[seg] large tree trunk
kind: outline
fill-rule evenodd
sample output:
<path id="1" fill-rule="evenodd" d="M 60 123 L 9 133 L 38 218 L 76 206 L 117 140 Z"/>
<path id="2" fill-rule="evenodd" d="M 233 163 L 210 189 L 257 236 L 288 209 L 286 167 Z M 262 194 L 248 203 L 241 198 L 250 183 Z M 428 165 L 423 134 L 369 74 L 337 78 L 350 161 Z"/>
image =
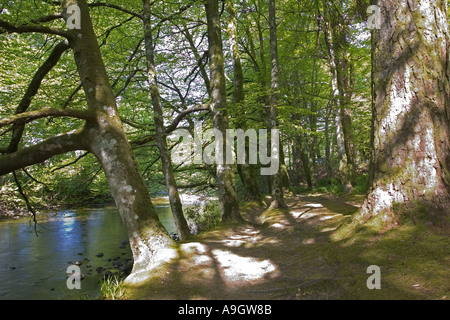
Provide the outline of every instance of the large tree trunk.
<path id="1" fill-rule="evenodd" d="M 445 1 L 436 2 L 425 0 L 406 1 L 395 0 L 380 2 L 382 21 L 382 29 L 373 31 L 373 41 L 374 87 L 375 99 L 374 108 L 373 157 L 371 189 L 362 209 L 360 218 L 368 219 L 372 216 L 380 215 L 386 220 L 398 218 L 392 215 L 394 204 L 406 204 L 411 201 L 425 203 L 431 215 L 445 212 L 448 214 L 450 186 L 450 147 L 449 124 L 450 120 L 449 97 L 450 90 L 448 62 L 449 52 L 447 10 Z"/>
<path id="2" fill-rule="evenodd" d="M 166 130 L 164 124 L 163 112 L 159 90 L 157 82 L 157 78 L 154 57 L 154 49 L 151 22 L 151 9 L 149 0 L 143 0 L 143 5 L 145 37 L 145 44 L 148 73 L 148 78 L 154 114 L 154 118 L 156 130 L 156 144 L 158 148 L 162 164 L 162 169 L 168 191 L 170 204 L 179 239 L 184 240 L 189 236 L 190 231 L 183 213 L 183 209 L 176 182 L 170 155 L 167 144 L 166 135 Z"/>
<path id="3" fill-rule="evenodd" d="M 81 10 L 81 29 L 71 30 L 71 42 L 82 85 L 86 96 L 89 112 L 95 114 L 95 121 L 87 122 L 82 134 L 85 147 L 95 155 L 102 165 L 113 196 L 124 224 L 129 236 L 130 245 L 134 258 L 134 264 L 132 273 L 127 280 L 131 282 L 138 282 L 148 276 L 148 272 L 158 267 L 176 256 L 176 250 L 172 247 L 174 243 L 160 222 L 155 209 L 151 201 L 147 188 L 138 171 L 135 158 L 124 131 L 119 116 L 114 95 L 108 79 L 90 17 L 86 0 L 64 0 L 63 5 L 64 12 L 69 5 L 77 4 Z"/>
<path id="4" fill-rule="evenodd" d="M 226 129 L 228 129 L 228 120 L 226 94 L 226 88 L 221 31 L 218 4 L 218 0 L 205 0 L 205 6 L 207 17 L 210 65 L 210 83 L 211 85 L 210 106 L 213 117 L 213 127 L 221 133 L 222 137 L 226 137 Z M 221 159 L 217 164 L 216 175 L 219 196 L 219 200 L 223 222 L 242 222 L 243 220 L 240 214 L 239 206 L 235 188 L 234 173 L 231 165 L 226 163 L 226 158 L 225 145 L 222 143 L 222 146 L 217 146 L 222 150 Z M 222 142 L 228 143 L 225 138 Z M 220 142 L 217 138 L 216 144 Z"/>
<path id="5" fill-rule="evenodd" d="M 277 118 L 278 114 L 279 84 L 278 57 L 278 49 L 276 27 L 275 0 L 269 0 L 269 14 L 270 36 L 271 69 L 271 86 L 272 92 L 270 98 L 270 115 L 269 113 L 270 126 L 272 130 L 278 128 L 278 122 Z M 272 197 L 270 208 L 286 208 L 287 206 L 284 200 L 281 170 L 278 170 L 277 174 L 272 175 L 271 191 Z M 281 142 L 279 146 L 271 146 L 272 153 L 271 157 L 280 157 Z M 280 165 L 281 161 L 279 161 Z"/>

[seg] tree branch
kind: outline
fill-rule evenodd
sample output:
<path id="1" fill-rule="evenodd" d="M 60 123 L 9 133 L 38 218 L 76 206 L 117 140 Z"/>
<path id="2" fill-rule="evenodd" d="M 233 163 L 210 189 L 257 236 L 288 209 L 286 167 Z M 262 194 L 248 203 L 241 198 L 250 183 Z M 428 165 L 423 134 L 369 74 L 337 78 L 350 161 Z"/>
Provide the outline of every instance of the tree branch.
<path id="1" fill-rule="evenodd" d="M 67 152 L 86 149 L 83 143 L 83 136 L 81 131 L 72 131 L 67 133 L 52 137 L 42 142 L 32 146 L 24 148 L 16 152 L 0 157 L 0 176 L 31 165 L 43 162 L 52 157 Z"/>
<path id="2" fill-rule="evenodd" d="M 37 93 L 45 76 L 49 73 L 58 62 L 61 56 L 69 47 L 68 40 L 63 40 L 55 46 L 50 54 L 46 60 L 38 69 L 34 75 L 25 93 L 16 109 L 15 113 L 17 114 L 22 113 L 26 111 L 30 105 L 33 98 Z M 16 124 L 11 128 L 13 132 L 12 135 L 11 140 L 7 149 L 8 153 L 12 153 L 16 151 L 21 140 L 24 129 L 24 124 Z"/>
<path id="3" fill-rule="evenodd" d="M 180 122 L 188 115 L 191 113 L 199 111 L 209 111 L 209 104 L 207 103 L 205 104 L 197 105 L 197 106 L 190 108 L 180 112 L 166 129 L 166 133 L 170 133 L 174 131 L 177 127 Z"/>
<path id="4" fill-rule="evenodd" d="M 46 108 L 35 111 L 31 111 L 18 114 L 5 119 L 0 119 L 0 127 L 8 125 L 17 123 L 21 123 L 21 124 L 30 122 L 37 119 L 51 116 L 54 117 L 71 117 L 76 118 L 83 119 L 88 121 L 93 119 L 90 113 L 84 110 L 64 109 L 60 109 Z"/>
<path id="5" fill-rule="evenodd" d="M 0 28 L 2 28 L 9 32 L 16 33 L 38 33 L 51 34 L 61 36 L 70 39 L 71 35 L 70 33 L 64 30 L 50 28 L 48 27 L 36 25 L 26 25 L 16 26 L 4 20 L 0 20 Z"/>
<path id="6" fill-rule="evenodd" d="M 142 20 L 143 18 L 144 17 L 140 14 L 124 8 L 120 6 L 108 3 L 96 2 L 94 3 L 89 4 L 89 7 L 107 7 L 115 9 L 120 11 L 131 15 L 137 17 Z"/>

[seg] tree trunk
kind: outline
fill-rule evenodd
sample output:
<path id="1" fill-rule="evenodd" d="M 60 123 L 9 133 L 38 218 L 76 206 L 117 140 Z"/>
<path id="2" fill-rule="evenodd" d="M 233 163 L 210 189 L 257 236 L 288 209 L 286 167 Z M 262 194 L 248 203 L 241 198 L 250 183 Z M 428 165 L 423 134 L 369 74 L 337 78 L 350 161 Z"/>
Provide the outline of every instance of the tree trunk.
<path id="1" fill-rule="evenodd" d="M 324 32 L 326 43 L 328 50 L 333 100 L 335 108 L 335 116 L 336 138 L 339 162 L 339 177 L 346 193 L 352 192 L 355 176 L 354 152 L 351 113 L 349 108 L 349 104 L 351 97 L 351 90 L 348 82 L 350 78 L 346 74 L 348 67 L 346 57 L 347 46 L 345 22 L 340 21 L 342 18 L 331 12 L 327 0 L 322 0 L 323 7 L 322 28 Z M 337 32 L 334 28 L 338 28 Z"/>
<path id="2" fill-rule="evenodd" d="M 279 82 L 278 59 L 278 49 L 276 27 L 275 0 L 269 0 L 269 14 L 270 36 L 271 69 L 271 86 L 272 92 L 270 98 L 270 114 L 269 116 L 271 129 L 277 129 L 278 125 L 277 117 L 278 115 Z M 277 174 L 272 175 L 272 200 L 269 208 L 285 208 L 287 207 L 284 200 L 282 182 L 281 170 L 278 170 Z M 280 152 L 281 145 L 277 146 L 272 146 L 272 157 L 280 157 Z M 276 151 L 274 155 L 274 151 Z M 281 161 L 279 161 L 280 165 Z"/>
<path id="3" fill-rule="evenodd" d="M 123 222 L 128 233 L 130 244 L 134 258 L 134 264 L 132 272 L 126 281 L 133 282 L 139 282 L 149 275 L 148 272 L 155 269 L 176 256 L 176 252 L 173 247 L 174 243 L 160 222 L 155 209 L 151 201 L 147 188 L 138 171 L 135 158 L 124 131 L 119 116 L 114 95 L 103 62 L 89 13 L 89 9 L 85 0 L 72 1 L 66 0 L 62 3 L 64 13 L 69 5 L 77 4 L 80 8 L 81 14 L 81 29 L 70 30 L 71 36 L 70 43 L 73 49 L 75 58 L 81 81 L 86 97 L 89 111 L 96 115 L 96 121 L 87 122 L 82 133 L 84 137 L 83 142 L 88 150 L 92 152 L 100 161 Z"/>
<path id="4" fill-rule="evenodd" d="M 213 127 L 221 133 L 222 137 L 226 137 L 226 129 L 228 129 L 228 120 L 226 94 L 226 87 L 222 43 L 220 22 L 218 4 L 218 0 L 205 0 L 205 6 L 207 17 L 208 34 L 210 65 L 210 81 L 211 85 L 210 106 L 213 117 Z M 216 174 L 221 212 L 223 222 L 242 222 L 243 220 L 240 214 L 239 206 L 234 181 L 234 173 L 231 165 L 226 163 L 226 159 L 225 144 L 217 145 L 220 142 L 216 139 L 216 147 L 224 151 L 221 154 L 221 159 L 217 165 Z M 222 139 L 226 143 L 226 139 Z"/>
<path id="5" fill-rule="evenodd" d="M 234 86 L 233 97 L 234 103 L 238 104 L 243 103 L 245 99 L 243 71 L 238 46 L 238 42 L 237 23 L 233 0 L 227 0 L 227 10 L 229 17 L 227 30 L 229 38 L 231 55 L 232 59 L 234 77 L 233 82 Z M 248 155 L 249 149 L 246 145 L 246 164 L 237 164 L 237 169 L 244 188 L 244 201 L 251 202 L 249 201 L 261 202 L 261 197 L 255 173 L 256 173 L 254 166 L 248 163 Z M 237 127 L 244 130 L 248 129 L 246 128 L 245 120 L 237 122 Z"/>
<path id="6" fill-rule="evenodd" d="M 167 144 L 166 135 L 166 130 L 164 124 L 163 112 L 157 80 L 154 58 L 154 49 L 151 22 L 151 9 L 149 0 L 143 0 L 143 4 L 146 56 L 148 72 L 148 78 L 154 114 L 154 119 L 156 130 L 156 144 L 158 148 L 162 164 L 162 170 L 165 180 L 166 186 L 168 190 L 170 204 L 174 221 L 179 239 L 183 241 L 189 236 L 190 232 L 189 228 L 183 213 L 183 209 L 176 182 L 170 155 Z"/>
<path id="7" fill-rule="evenodd" d="M 373 31 L 373 43 L 374 87 L 375 99 L 374 108 L 373 157 L 371 190 L 363 205 L 359 218 L 367 219 L 379 215 L 385 220 L 396 219 L 393 209 L 394 204 L 402 206 L 412 202 L 421 202 L 425 204 L 431 217 L 435 214 L 448 213 L 450 186 L 450 118 L 449 97 L 450 89 L 448 64 L 449 44 L 446 1 L 436 2 L 423 0 L 407 1 L 394 0 L 381 2 L 382 29 Z"/>

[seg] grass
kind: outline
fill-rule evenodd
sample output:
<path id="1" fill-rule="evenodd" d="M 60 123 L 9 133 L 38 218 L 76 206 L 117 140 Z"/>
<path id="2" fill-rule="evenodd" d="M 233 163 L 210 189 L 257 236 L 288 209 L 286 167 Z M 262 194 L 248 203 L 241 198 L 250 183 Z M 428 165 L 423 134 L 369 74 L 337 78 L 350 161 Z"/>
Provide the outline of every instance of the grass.
<path id="1" fill-rule="evenodd" d="M 123 284 L 121 279 L 120 279 L 116 276 L 105 277 L 101 282 L 100 293 L 100 299 L 105 300 L 120 300 L 124 298 L 124 294 L 125 292 Z"/>
<path id="2" fill-rule="evenodd" d="M 384 299 L 388 300 L 411 299 L 435 300 L 440 299 L 450 299 L 450 254 L 448 249 L 450 245 L 450 230 L 443 226 L 434 226 L 422 221 L 407 221 L 393 228 L 387 229 L 385 225 L 376 219 L 372 219 L 362 226 L 352 223 L 347 224 L 340 228 L 333 234 L 332 241 L 328 247 L 324 249 L 329 257 L 340 264 L 339 271 L 340 278 L 346 279 L 342 285 L 345 289 L 341 299 Z M 378 265 L 381 270 L 381 290 L 368 290 L 364 281 L 370 276 L 363 271 L 370 265 Z"/>

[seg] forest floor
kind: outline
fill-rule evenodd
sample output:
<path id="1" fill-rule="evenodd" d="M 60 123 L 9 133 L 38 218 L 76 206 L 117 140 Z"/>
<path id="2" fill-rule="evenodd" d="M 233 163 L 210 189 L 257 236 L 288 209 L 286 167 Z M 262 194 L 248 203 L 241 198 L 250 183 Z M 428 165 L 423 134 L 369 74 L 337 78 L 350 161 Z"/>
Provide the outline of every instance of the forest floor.
<path id="1" fill-rule="evenodd" d="M 180 244 L 178 258 L 140 286 L 126 286 L 126 299 L 215 299 L 222 300 L 235 299 L 239 300 L 306 299 L 450 299 L 450 228 L 422 222 L 412 221 L 393 228 L 384 228 L 371 224 L 350 228 L 351 217 L 360 208 L 362 197 L 334 198 L 324 195 L 297 195 L 287 199 L 289 209 L 268 211 L 263 208 L 249 205 L 243 208 L 242 213 L 248 223 L 240 226 L 223 227 L 194 237 L 187 242 Z M 381 289 L 368 290 L 367 281 L 372 274 L 367 273 L 367 268 L 372 265 L 380 266 L 381 275 Z"/>

